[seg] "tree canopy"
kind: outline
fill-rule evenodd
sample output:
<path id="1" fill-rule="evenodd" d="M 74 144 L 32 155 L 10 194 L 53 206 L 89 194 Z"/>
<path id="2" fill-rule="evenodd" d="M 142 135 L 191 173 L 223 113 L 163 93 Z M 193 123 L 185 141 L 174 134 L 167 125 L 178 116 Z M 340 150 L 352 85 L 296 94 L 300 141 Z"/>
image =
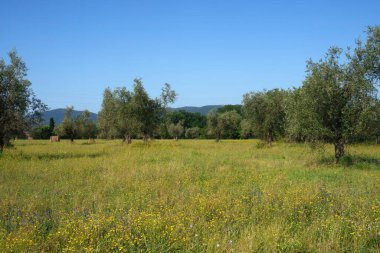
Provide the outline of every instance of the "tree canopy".
<path id="1" fill-rule="evenodd" d="M 4 59 L 0 59 L 0 152 L 2 152 L 4 146 L 9 144 L 9 141 L 14 137 L 25 134 L 26 131 L 30 131 L 32 127 L 38 125 L 42 121 L 41 116 L 43 111 L 47 110 L 47 106 L 36 97 L 31 87 L 31 82 L 26 79 L 27 73 L 27 67 L 23 60 L 17 55 L 16 51 L 12 51 L 8 54 L 9 58 L 9 64 L 6 63 Z"/>

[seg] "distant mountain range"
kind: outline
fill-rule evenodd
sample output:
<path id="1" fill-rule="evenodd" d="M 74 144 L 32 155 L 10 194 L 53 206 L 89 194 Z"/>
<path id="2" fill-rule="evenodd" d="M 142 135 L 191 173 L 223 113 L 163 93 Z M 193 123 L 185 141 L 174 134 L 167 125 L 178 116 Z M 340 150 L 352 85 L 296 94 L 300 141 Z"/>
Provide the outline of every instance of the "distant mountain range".
<path id="1" fill-rule="evenodd" d="M 179 111 L 181 110 L 194 113 L 199 113 L 203 115 L 207 115 L 207 114 L 210 110 L 215 108 L 217 109 L 223 107 L 223 105 L 208 105 L 206 106 L 197 107 L 193 106 L 189 106 L 174 108 L 170 108 L 170 110 Z M 65 110 L 66 109 L 58 108 L 60 109 L 55 109 L 47 111 L 42 116 L 44 124 L 48 125 L 51 117 L 54 119 L 56 125 L 60 124 L 62 121 L 64 116 Z M 92 112 L 90 112 L 90 119 L 94 121 L 97 119 L 97 114 Z M 84 111 L 79 111 L 73 110 L 73 115 L 74 119 L 77 115 L 81 115 Z"/>

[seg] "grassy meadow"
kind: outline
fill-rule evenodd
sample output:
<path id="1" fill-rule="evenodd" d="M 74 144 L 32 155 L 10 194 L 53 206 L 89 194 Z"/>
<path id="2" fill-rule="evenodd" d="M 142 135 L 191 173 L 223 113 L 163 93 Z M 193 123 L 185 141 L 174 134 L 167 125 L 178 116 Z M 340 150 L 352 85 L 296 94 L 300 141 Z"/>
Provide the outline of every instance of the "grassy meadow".
<path id="1" fill-rule="evenodd" d="M 97 140 L 93 145 L 83 141 L 52 143 L 48 141 L 26 141 L 19 140 L 0 157 L 0 252 L 7 252 L 343 252 L 380 252 L 380 146 L 360 144 L 346 147 L 350 155 L 339 164 L 334 163 L 332 146 L 314 150 L 303 144 L 275 143 L 272 148 L 260 147 L 257 140 L 224 140 L 219 143 L 209 140 L 156 140 L 144 145 L 140 140 L 129 145 L 116 141 Z"/>

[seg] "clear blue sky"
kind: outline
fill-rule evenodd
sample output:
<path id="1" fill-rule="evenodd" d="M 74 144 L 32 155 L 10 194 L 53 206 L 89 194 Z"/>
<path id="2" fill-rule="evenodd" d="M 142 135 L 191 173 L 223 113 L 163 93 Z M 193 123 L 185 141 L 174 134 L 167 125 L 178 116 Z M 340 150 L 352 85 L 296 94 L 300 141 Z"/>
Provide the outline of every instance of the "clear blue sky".
<path id="1" fill-rule="evenodd" d="M 62 1 L 22 1 L 0 0 L 0 58 L 6 58 L 8 51 L 15 48 L 25 61 L 29 69 L 28 79 L 32 81 L 34 92 L 52 109 L 72 105 L 77 109 L 88 109 L 96 113 L 100 108 L 104 87 L 131 86 L 134 78 L 141 77 L 148 92 L 153 96 L 158 96 L 162 85 L 167 81 L 178 92 L 179 96 L 174 106 L 221 104 L 235 104 L 241 102 L 243 93 L 277 87 L 286 88 L 300 85 L 305 75 L 305 61 L 309 58 L 318 59 L 325 53 L 329 46 L 336 45 L 343 47 L 353 44 L 355 38 L 363 37 L 366 25 L 380 25 L 380 1 L 232 1 L 180 1 L 147 1 L 143 0 L 123 1 L 68 0 Z"/>

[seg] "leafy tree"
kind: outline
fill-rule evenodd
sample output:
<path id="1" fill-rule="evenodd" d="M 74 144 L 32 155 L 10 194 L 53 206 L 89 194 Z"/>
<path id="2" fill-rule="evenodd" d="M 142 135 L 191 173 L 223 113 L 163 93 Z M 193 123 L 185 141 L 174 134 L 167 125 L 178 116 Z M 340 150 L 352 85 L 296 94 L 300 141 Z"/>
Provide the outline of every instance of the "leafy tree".
<path id="1" fill-rule="evenodd" d="M 129 145 L 132 141 L 132 135 L 136 134 L 137 128 L 137 123 L 135 118 L 133 114 L 133 108 L 131 104 L 132 99 L 132 95 L 124 86 L 123 88 L 119 88 L 114 91 L 114 95 L 116 103 L 117 119 L 116 124 L 117 122 L 117 128 L 119 135 L 123 136 L 123 141 L 126 141 Z"/>
<path id="2" fill-rule="evenodd" d="M 213 110 L 210 110 L 207 116 L 207 122 L 208 134 L 214 137 L 217 143 L 220 139 L 222 134 L 222 130 L 220 124 L 219 125 L 218 115 L 219 117 L 217 110 L 215 109 L 211 109 Z"/>
<path id="3" fill-rule="evenodd" d="M 207 117 L 208 121 L 208 125 L 209 134 L 215 137 L 217 142 L 222 138 L 239 138 L 240 125 L 241 117 L 235 110 L 229 111 L 222 113 L 218 113 L 218 110 L 214 109 L 209 112 Z"/>
<path id="4" fill-rule="evenodd" d="M 246 139 L 250 137 L 252 137 L 252 127 L 250 121 L 246 119 L 242 119 L 240 123 L 240 137 L 244 139 Z"/>
<path id="5" fill-rule="evenodd" d="M 50 135 L 53 135 L 55 127 L 55 122 L 53 118 L 51 116 L 49 122 L 49 127 Z"/>
<path id="6" fill-rule="evenodd" d="M 61 124 L 60 124 L 58 132 L 59 132 L 59 134 L 70 139 L 72 143 L 74 140 L 74 139 L 78 133 L 77 122 L 76 123 L 72 116 L 73 108 L 74 107 L 67 107 L 65 111 L 65 114 Z"/>
<path id="7" fill-rule="evenodd" d="M 241 117 L 239 113 L 234 110 L 230 110 L 232 111 L 225 111 L 224 113 L 220 113 L 218 116 L 218 123 L 221 130 L 221 134 L 223 138 L 230 139 L 235 139 L 239 138 L 240 134 L 240 127 Z"/>
<path id="8" fill-rule="evenodd" d="M 137 125 L 138 133 L 142 136 L 144 141 L 147 141 L 149 137 L 153 136 L 154 133 L 160 122 L 160 117 L 163 112 L 161 109 L 161 103 L 156 99 L 151 99 L 146 91 L 143 86 L 141 79 L 134 79 L 134 90 L 131 103 L 132 103 L 132 112 Z"/>
<path id="9" fill-rule="evenodd" d="M 114 138 L 118 136 L 117 129 L 118 111 L 117 113 L 116 107 L 116 103 L 113 92 L 112 92 L 110 88 L 106 88 L 104 91 L 103 95 L 103 99 L 102 103 L 101 110 L 98 114 L 97 122 L 99 131 L 99 137 L 102 138 L 110 139 Z"/>
<path id="10" fill-rule="evenodd" d="M 49 139 L 51 135 L 51 131 L 49 126 L 45 125 L 41 126 L 38 126 L 32 129 L 31 135 L 33 138 L 34 139 Z"/>
<path id="11" fill-rule="evenodd" d="M 148 94 L 143 87 L 141 79 L 134 79 L 134 89 L 133 94 L 131 100 L 131 107 L 132 113 L 138 132 L 143 138 L 144 141 L 147 141 L 149 137 L 152 137 L 159 129 L 160 124 L 166 112 L 168 104 L 173 102 L 176 98 L 176 94 L 171 88 L 169 84 L 165 84 L 160 98 L 151 99 Z"/>
<path id="12" fill-rule="evenodd" d="M 32 127 L 37 125 L 42 121 L 41 116 L 43 111 L 47 110 L 47 106 L 37 99 L 31 87 L 31 82 L 24 78 L 27 76 L 27 68 L 25 64 L 15 51 L 12 51 L 8 54 L 11 62 L 7 65 L 4 59 L 0 59 L 0 152 L 2 152 L 5 145 L 9 145 L 11 139 L 19 135 L 23 135 L 25 131 L 29 131 Z"/>
<path id="13" fill-rule="evenodd" d="M 288 114 L 289 126 L 296 122 L 302 122 L 288 129 L 290 135 L 297 136 L 297 138 L 308 140 L 322 140 L 328 142 L 333 143 L 335 148 L 335 158 L 337 162 L 345 153 L 344 147 L 346 143 L 351 141 L 363 134 L 363 129 L 370 131 L 368 127 L 373 128 L 373 122 L 371 125 L 371 110 L 376 107 L 376 85 L 379 80 L 380 40 L 380 36 L 379 27 L 368 29 L 366 46 L 362 46 L 361 41 L 357 41 L 355 49 L 353 53 L 347 52 L 345 61 L 341 59 L 342 49 L 335 47 L 330 48 L 325 57 L 317 62 L 308 61 L 307 66 L 307 76 L 301 88 L 295 90 L 291 96 L 292 98 L 289 103 Z"/>
<path id="14" fill-rule="evenodd" d="M 76 136 L 77 137 L 83 139 L 95 138 L 97 132 L 97 128 L 95 123 L 91 121 L 90 116 L 90 112 L 86 109 L 82 114 L 77 116 L 74 121 L 75 122 Z"/>
<path id="15" fill-rule="evenodd" d="M 253 131 L 256 135 L 265 140 L 271 145 L 274 138 L 278 137 L 283 136 L 285 129 L 285 99 L 287 95 L 285 91 L 278 89 L 268 91 L 260 92 L 253 92 L 245 94 L 243 98 L 243 110 L 245 114 L 247 119 L 251 122 Z"/>
<path id="16" fill-rule="evenodd" d="M 175 100 L 176 95 L 175 91 L 172 90 L 170 85 L 166 83 L 162 89 L 161 97 L 153 99 L 149 97 L 142 84 L 141 79 L 135 79 L 134 82 L 133 91 L 129 91 L 124 87 L 118 88 L 112 92 L 108 87 L 104 92 L 102 108 L 98 116 L 98 124 L 100 132 L 100 136 L 104 138 L 110 138 L 121 137 L 130 144 L 132 140 L 132 136 L 141 136 L 145 140 L 153 136 L 158 130 L 165 114 L 167 109 L 167 105 L 171 103 Z"/>
<path id="17" fill-rule="evenodd" d="M 187 129 L 186 128 L 185 136 L 186 138 L 191 139 L 199 138 L 200 134 L 200 128 L 198 127 L 192 127 Z"/>
<path id="18" fill-rule="evenodd" d="M 162 89 L 161 96 L 160 101 L 161 99 L 161 106 L 166 109 L 169 104 L 174 103 L 175 100 L 177 96 L 177 93 L 173 90 L 172 89 L 170 84 L 166 83 L 165 83 Z"/>
<path id="19" fill-rule="evenodd" d="M 359 125 L 358 127 L 359 131 L 358 140 L 373 140 L 377 142 L 375 143 L 379 143 L 380 135 L 380 101 L 378 98 L 375 103 L 370 107 L 365 110 L 361 115 L 361 119 L 359 121 Z"/>
<path id="20" fill-rule="evenodd" d="M 181 121 L 176 124 L 171 123 L 168 127 L 168 131 L 169 135 L 175 139 L 176 140 L 178 140 L 179 136 L 180 138 L 184 132 L 183 122 Z"/>

